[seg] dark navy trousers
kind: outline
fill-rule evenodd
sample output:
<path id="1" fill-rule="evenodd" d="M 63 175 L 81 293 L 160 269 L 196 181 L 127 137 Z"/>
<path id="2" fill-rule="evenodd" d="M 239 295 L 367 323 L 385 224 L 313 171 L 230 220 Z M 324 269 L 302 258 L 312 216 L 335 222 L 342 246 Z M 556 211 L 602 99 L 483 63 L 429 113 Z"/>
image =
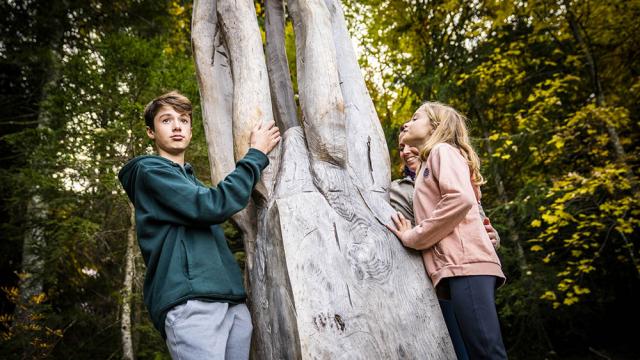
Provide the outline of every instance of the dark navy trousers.
<path id="1" fill-rule="evenodd" d="M 447 328 L 449 332 L 456 355 L 458 360 L 469 360 L 469 358 L 456 317 L 453 307 L 450 300 L 439 299 L 439 302 Z"/>
<path id="2" fill-rule="evenodd" d="M 502 339 L 495 303 L 495 293 L 496 277 L 492 276 L 480 275 L 476 276 L 463 276 L 447 278 L 451 297 L 451 304 L 458 322 L 467 353 L 471 360 L 484 359 L 507 359 L 506 351 Z"/>

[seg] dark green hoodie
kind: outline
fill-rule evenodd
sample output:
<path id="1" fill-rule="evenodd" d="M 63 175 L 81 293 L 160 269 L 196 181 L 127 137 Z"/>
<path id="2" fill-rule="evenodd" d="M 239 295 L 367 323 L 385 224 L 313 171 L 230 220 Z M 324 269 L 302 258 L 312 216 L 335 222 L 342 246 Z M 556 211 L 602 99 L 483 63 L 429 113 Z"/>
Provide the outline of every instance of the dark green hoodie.
<path id="1" fill-rule="evenodd" d="M 157 156 L 140 156 L 129 161 L 120 171 L 118 177 L 135 208 L 137 238 L 146 266 L 144 285 L 144 300 L 155 326 L 165 338 L 164 325 L 166 313 L 174 306 L 189 299 L 196 298 L 206 300 L 235 303 L 244 301 L 246 295 L 243 285 L 242 274 L 229 248 L 221 228 L 217 225 L 228 219 L 247 205 L 253 188 L 258 181 L 262 170 L 269 164 L 268 158 L 261 152 L 251 148 L 246 156 L 236 164 L 236 169 L 214 188 L 208 188 L 197 180 L 190 165 L 181 166 L 165 158 Z"/>

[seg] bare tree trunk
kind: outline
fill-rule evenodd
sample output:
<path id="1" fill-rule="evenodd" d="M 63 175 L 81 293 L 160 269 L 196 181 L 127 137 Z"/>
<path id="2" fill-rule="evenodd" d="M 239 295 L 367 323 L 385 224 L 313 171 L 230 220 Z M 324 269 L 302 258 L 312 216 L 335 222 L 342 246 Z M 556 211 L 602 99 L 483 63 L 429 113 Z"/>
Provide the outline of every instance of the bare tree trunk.
<path id="1" fill-rule="evenodd" d="M 125 276 L 121 293 L 122 302 L 121 315 L 121 338 L 123 355 L 123 359 L 134 360 L 134 355 L 132 337 L 131 310 L 132 292 L 135 276 L 135 265 L 136 251 L 135 212 L 133 205 L 129 202 L 130 216 L 130 226 L 127 235 L 127 245 L 125 257 Z"/>
<path id="2" fill-rule="evenodd" d="M 19 276 L 19 289 L 20 299 L 15 309 L 15 319 L 14 326 L 18 324 L 24 328 L 28 328 L 35 321 L 33 317 L 34 297 L 44 293 L 43 282 L 43 277 L 45 270 L 45 262 L 41 255 L 47 244 L 44 227 L 48 209 L 47 205 L 38 187 L 34 186 L 31 190 L 32 194 L 27 204 L 26 216 L 27 220 L 27 227 L 23 241 L 21 270 Z M 56 85 L 59 78 L 59 57 L 56 51 L 58 43 L 63 35 L 58 32 L 56 39 L 48 53 L 50 58 L 51 64 L 47 78 L 42 90 L 37 121 L 38 129 L 48 128 L 50 124 L 50 115 L 47 106 L 51 89 Z M 23 358 L 30 358 L 41 350 L 32 346 L 23 348 Z M 30 167 L 35 170 L 40 169 L 42 164 L 37 163 L 38 159 L 31 159 Z M 29 332 L 27 336 L 31 337 L 29 343 L 33 344 L 38 339 Z"/>
<path id="3" fill-rule="evenodd" d="M 421 358 L 442 359 L 455 357 L 431 284 L 418 254 L 407 250 L 385 228 L 393 211 L 386 200 L 390 177 L 388 153 L 382 131 L 358 68 L 338 2 L 318 0 L 290 1 L 289 6 L 296 30 L 298 82 L 303 121 L 298 121 L 284 45 L 284 7 L 282 1 L 266 0 L 267 22 L 266 65 L 252 0 L 218 0 L 219 26 L 211 18 L 215 3 L 199 0 L 194 4 L 193 46 L 213 46 L 204 31 L 194 31 L 201 26 L 222 29 L 222 44 L 227 47 L 233 83 L 232 140 L 224 133 L 206 137 L 210 143 L 234 141 L 234 161 L 246 153 L 247 134 L 255 122 L 276 119 L 283 133 L 282 150 L 269 155 L 272 162 L 250 211 L 256 215 L 247 217 L 248 228 L 255 224 L 247 243 L 249 295 L 254 327 L 253 357 L 261 359 L 338 358 Z M 210 64 L 201 61 L 195 49 L 202 103 L 214 102 L 217 95 L 205 94 L 207 83 L 214 81 Z M 219 120 L 205 117 L 205 124 Z M 211 161 L 221 158 L 219 152 Z"/>
<path id="4" fill-rule="evenodd" d="M 25 235 L 23 245 L 19 289 L 21 306 L 16 306 L 16 320 L 21 323 L 29 322 L 30 304 L 32 298 L 42 293 L 43 289 L 43 285 L 41 277 L 44 269 L 44 262 L 40 257 L 38 253 L 46 244 L 44 233 L 41 222 L 46 218 L 46 209 L 39 195 L 34 195 L 29 202 L 27 209 L 27 215 L 30 220 L 31 224 Z"/>

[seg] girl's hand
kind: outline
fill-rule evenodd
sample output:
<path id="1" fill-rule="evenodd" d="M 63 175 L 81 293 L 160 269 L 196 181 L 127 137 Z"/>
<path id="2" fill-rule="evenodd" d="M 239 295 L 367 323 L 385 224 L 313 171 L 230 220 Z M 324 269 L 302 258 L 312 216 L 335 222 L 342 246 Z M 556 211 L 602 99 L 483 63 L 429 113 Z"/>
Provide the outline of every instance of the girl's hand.
<path id="1" fill-rule="evenodd" d="M 389 224 L 386 224 L 386 227 L 391 231 L 403 242 L 403 237 L 405 233 L 412 229 L 412 225 L 410 221 L 405 218 L 400 212 L 395 213 L 397 214 L 392 215 L 392 219 L 394 223 L 395 227 L 390 226 Z"/>

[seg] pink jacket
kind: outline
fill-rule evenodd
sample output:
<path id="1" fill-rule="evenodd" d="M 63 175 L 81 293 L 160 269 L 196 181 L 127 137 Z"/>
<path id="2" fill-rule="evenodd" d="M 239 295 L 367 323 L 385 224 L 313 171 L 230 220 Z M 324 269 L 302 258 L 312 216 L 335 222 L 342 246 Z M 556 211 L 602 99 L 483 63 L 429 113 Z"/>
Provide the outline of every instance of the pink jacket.
<path id="1" fill-rule="evenodd" d="M 478 188 L 472 184 L 469 166 L 459 150 L 450 144 L 442 143 L 436 145 L 431 151 L 427 160 L 420 169 L 416 176 L 414 198 L 413 202 L 416 226 L 404 235 L 402 241 L 405 246 L 422 251 L 423 259 L 427 272 L 435 287 L 443 278 L 470 275 L 493 275 L 499 278 L 498 284 L 503 283 L 505 278 L 501 268 L 501 263 L 485 229 L 478 209 L 480 193 Z"/>

